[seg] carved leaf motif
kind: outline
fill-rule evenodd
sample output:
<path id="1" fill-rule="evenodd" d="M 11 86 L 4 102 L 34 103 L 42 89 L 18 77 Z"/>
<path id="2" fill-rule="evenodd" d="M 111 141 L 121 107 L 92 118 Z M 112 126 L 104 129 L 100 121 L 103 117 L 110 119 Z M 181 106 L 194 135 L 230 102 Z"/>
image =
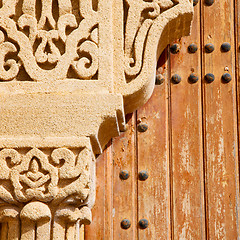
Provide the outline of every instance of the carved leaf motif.
<path id="1" fill-rule="evenodd" d="M 51 164 L 49 164 L 47 156 L 43 152 L 38 149 L 34 148 L 27 153 L 22 161 L 20 165 L 14 167 L 10 173 L 10 177 L 14 190 L 15 195 L 18 201 L 23 202 L 29 201 L 34 198 L 43 201 L 50 201 L 56 195 L 57 191 L 57 184 L 58 180 L 57 171 Z"/>
<path id="2" fill-rule="evenodd" d="M 10 203 L 15 201 L 26 202 L 35 199 L 45 202 L 50 202 L 54 197 L 54 202 L 60 202 L 74 194 L 76 198 L 76 202 L 82 202 L 87 198 L 89 193 L 90 173 L 90 165 L 92 157 L 90 151 L 86 148 L 81 149 L 78 155 L 76 155 L 70 150 L 66 148 L 61 148 L 53 150 L 50 157 L 37 148 L 33 148 L 24 155 L 19 154 L 15 149 L 4 149 L 0 151 L 0 179 L 7 180 L 12 184 L 14 191 L 12 192 L 10 187 L 7 188 L 1 185 L 0 186 L 1 199 Z M 67 183 L 62 184 L 66 179 Z M 61 165 L 61 161 L 63 161 L 63 165 Z"/>
<path id="3" fill-rule="evenodd" d="M 54 238 L 62 234 L 63 237 L 67 231 L 67 239 L 74 239 L 70 236 L 75 232 L 69 225 L 76 225 L 76 233 L 80 224 L 90 224 L 91 220 L 91 212 L 90 208 L 86 206 L 89 194 L 90 176 L 90 165 L 92 161 L 92 156 L 90 150 L 85 147 L 81 149 L 72 151 L 66 148 L 59 148 L 49 152 L 48 150 L 44 151 L 34 148 L 29 151 L 22 149 L 18 151 L 14 149 L 1 149 L 0 154 L 0 192 L 0 222 L 2 226 L 0 234 L 1 238 L 6 234 L 12 239 L 19 239 L 20 234 L 22 239 L 32 239 L 33 236 L 44 236 L 44 239 L 52 239 L 51 234 Z"/>

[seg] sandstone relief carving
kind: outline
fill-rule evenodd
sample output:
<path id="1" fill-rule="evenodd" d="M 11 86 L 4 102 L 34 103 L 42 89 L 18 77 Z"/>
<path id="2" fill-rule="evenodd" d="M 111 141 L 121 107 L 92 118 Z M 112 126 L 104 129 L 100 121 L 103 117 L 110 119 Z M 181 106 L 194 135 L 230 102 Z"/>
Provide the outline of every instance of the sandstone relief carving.
<path id="1" fill-rule="evenodd" d="M 95 155 L 100 154 L 108 141 L 125 129 L 125 114 L 133 111 L 148 100 L 153 90 L 155 79 L 156 62 L 160 54 L 167 44 L 177 38 L 189 34 L 193 11 L 192 2 L 188 0 L 4 0 L 0 2 L 0 174 L 0 239 L 18 240 L 79 239 L 79 227 L 83 224 L 91 224 L 91 209 L 95 200 Z"/>

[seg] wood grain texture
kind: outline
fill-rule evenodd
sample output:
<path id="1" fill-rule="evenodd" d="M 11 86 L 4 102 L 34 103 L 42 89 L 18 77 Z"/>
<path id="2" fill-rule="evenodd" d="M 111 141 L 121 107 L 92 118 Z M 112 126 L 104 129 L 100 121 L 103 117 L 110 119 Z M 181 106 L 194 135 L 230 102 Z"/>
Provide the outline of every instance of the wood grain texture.
<path id="1" fill-rule="evenodd" d="M 112 166 L 111 149 L 110 145 L 104 152 L 104 153 L 97 158 L 96 163 L 96 202 L 92 210 L 92 221 L 91 225 L 85 227 L 85 240 L 102 239 L 113 239 L 112 235 L 113 231 L 112 224 Z"/>
<path id="2" fill-rule="evenodd" d="M 136 131 L 136 126 L 135 121 L 136 115 L 135 113 L 132 115 L 127 115 L 127 131 L 123 133 L 117 138 L 114 139 L 112 145 L 113 171 L 113 235 L 113 239 L 125 240 L 126 239 L 137 239 L 137 228 L 136 224 L 137 204 L 137 178 L 136 174 L 137 169 L 136 154 L 136 143 L 135 139 Z M 131 226 L 129 229 L 125 229 L 121 228 L 121 222 L 123 219 L 127 219 L 131 221 Z M 128 171 L 130 177 L 126 180 L 122 180 L 119 175 L 122 170 Z"/>
<path id="3" fill-rule="evenodd" d="M 237 124 L 235 76 L 234 31 L 234 0 L 222 0 L 216 2 L 211 6 L 202 5 L 203 40 L 203 44 L 212 43 L 215 45 L 215 51 L 211 53 L 203 53 L 203 74 L 212 73 L 215 75 L 215 81 L 209 84 L 204 82 L 204 116 L 205 130 L 204 134 L 205 140 L 205 159 L 206 181 L 207 230 L 207 239 L 239 239 L 239 180 L 237 130 Z M 224 53 L 220 50 L 222 42 L 227 42 L 231 43 L 232 49 L 230 52 Z M 226 84 L 222 82 L 221 77 L 225 72 L 229 72 L 232 76 L 232 81 Z"/>
<path id="4" fill-rule="evenodd" d="M 120 240 L 124 239 L 137 240 L 153 240 L 166 239 L 197 240 L 204 239 L 231 240 L 240 239 L 239 221 L 239 166 L 238 162 L 239 138 L 240 90 L 239 79 L 240 56 L 239 52 L 240 40 L 240 0 L 216 0 L 212 6 L 206 6 L 202 0 L 195 7 L 195 13 L 191 36 L 183 38 L 177 42 L 180 46 L 180 52 L 175 55 L 171 54 L 170 60 L 166 49 L 158 64 L 158 73 L 162 73 L 165 78 L 165 82 L 155 88 L 153 96 L 145 106 L 138 110 L 137 115 L 128 118 L 128 130 L 119 137 L 114 139 L 102 156 L 97 159 L 97 193 L 96 202 L 93 212 L 93 224 L 85 228 L 85 240 Z M 148 130 L 142 133 L 136 132 L 136 126 L 138 122 L 148 123 Z M 127 230 L 123 230 L 120 225 L 123 218 L 130 219 L 132 226 Z M 140 181 L 137 173 L 142 170 L 148 170 L 149 178 L 145 181 Z M 149 222 L 149 227 L 144 230 L 139 228 L 138 221 L 145 217 Z M 119 178 L 119 170 L 129 170 L 130 178 L 124 181 Z M 177 84 L 170 83 L 171 75 L 178 73 L 182 79 L 181 83 Z M 195 43 L 198 47 L 198 51 L 192 55 L 186 50 L 190 43 Z M 225 53 L 220 50 L 222 42 L 229 42 L 231 46 L 231 51 Z M 211 53 L 206 53 L 203 46 L 208 43 L 213 43 L 216 49 Z M 188 76 L 193 72 L 199 77 L 199 82 L 192 84 L 188 80 Z M 204 78 L 206 73 L 214 73 L 215 81 L 207 84 Z M 221 78 L 224 73 L 231 73 L 232 81 L 224 84 Z"/>
<path id="5" fill-rule="evenodd" d="M 236 78 L 237 94 L 237 111 L 238 109 L 237 120 L 238 138 L 238 152 L 239 154 L 240 144 L 240 101 L 240 82 L 239 84 L 240 78 L 240 1 L 238 0 L 236 0 L 235 3 L 234 9 L 235 17 L 234 21 L 235 31 L 235 52 L 236 66 L 235 70 L 236 70 L 235 74 Z M 239 233 L 240 220 L 238 217 L 237 221 L 238 233 Z M 235 193 L 237 194 L 237 198 L 239 198 L 239 193 Z M 238 166 L 239 168 L 239 163 Z"/>
<path id="6" fill-rule="evenodd" d="M 172 175 L 172 182 L 173 208 L 171 212 L 173 220 L 173 239 L 186 239 L 190 240 L 205 239 L 205 219 L 204 196 L 203 156 L 202 125 L 202 111 L 201 78 L 201 60 L 200 21 L 200 7 L 199 4 L 194 7 L 195 12 L 191 36 L 182 38 L 181 40 L 176 42 L 180 47 L 179 53 L 170 55 L 170 63 L 171 75 L 178 74 L 182 79 L 179 84 L 172 83 L 170 91 L 171 121 L 171 137 Z M 199 50 L 193 54 L 188 51 L 188 46 L 195 43 Z M 188 77 L 193 73 L 200 79 L 196 83 L 192 83 Z"/>
<path id="7" fill-rule="evenodd" d="M 159 239 L 171 239 L 170 214 L 170 197 L 169 164 L 169 146 L 168 123 L 168 97 L 167 64 L 165 64 L 167 57 L 166 51 L 162 56 L 162 58 L 159 63 L 159 69 L 160 73 L 165 74 L 165 80 L 163 84 L 156 86 L 152 97 L 146 105 L 137 111 L 137 119 L 138 123 L 146 123 L 148 126 L 148 131 L 141 133 L 138 132 L 137 142 L 138 162 L 138 171 L 146 170 L 150 177 L 145 181 L 138 181 L 138 220 L 145 218 L 149 221 L 149 227 L 146 229 L 139 229 L 138 235 L 140 240 Z"/>

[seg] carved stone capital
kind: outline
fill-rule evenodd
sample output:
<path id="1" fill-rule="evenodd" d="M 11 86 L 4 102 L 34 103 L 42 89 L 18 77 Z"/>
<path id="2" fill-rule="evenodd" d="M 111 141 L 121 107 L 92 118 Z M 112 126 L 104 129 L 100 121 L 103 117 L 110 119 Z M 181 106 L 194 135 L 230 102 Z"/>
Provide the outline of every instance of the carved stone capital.
<path id="1" fill-rule="evenodd" d="M 0 221 L 1 225 L 0 238 L 22 240 L 79 239 L 79 225 L 91 223 L 91 209 L 95 200 L 95 155 L 100 154 L 107 142 L 125 128 L 125 114 L 133 111 L 149 99 L 154 88 L 156 63 L 159 56 L 168 43 L 181 36 L 189 34 L 193 11 L 192 1 L 186 0 L 41 0 L 37 1 L 27 0 L 3 0 L 0 9 L 0 154 Z"/>

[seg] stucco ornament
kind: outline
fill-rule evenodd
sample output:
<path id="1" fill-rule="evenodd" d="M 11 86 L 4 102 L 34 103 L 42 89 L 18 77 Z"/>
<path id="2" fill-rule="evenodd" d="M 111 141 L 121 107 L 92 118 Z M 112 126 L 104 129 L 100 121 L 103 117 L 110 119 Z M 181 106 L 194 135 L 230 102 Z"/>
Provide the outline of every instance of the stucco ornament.
<path id="1" fill-rule="evenodd" d="M 189 34 L 193 11 L 192 2 L 187 0 L 22 0 L 2 0 L 0 7 L 0 177 L 0 207 L 1 239 L 18 240 L 79 239 L 79 225 L 91 223 L 91 209 L 95 200 L 95 155 L 100 154 L 107 142 L 125 128 L 125 114 L 133 111 L 148 100 L 153 91 L 155 76 L 156 62 L 160 54 L 167 44 L 177 38 Z"/>

